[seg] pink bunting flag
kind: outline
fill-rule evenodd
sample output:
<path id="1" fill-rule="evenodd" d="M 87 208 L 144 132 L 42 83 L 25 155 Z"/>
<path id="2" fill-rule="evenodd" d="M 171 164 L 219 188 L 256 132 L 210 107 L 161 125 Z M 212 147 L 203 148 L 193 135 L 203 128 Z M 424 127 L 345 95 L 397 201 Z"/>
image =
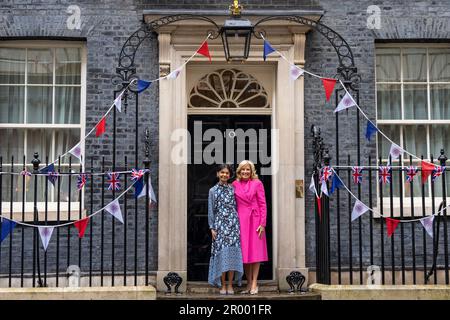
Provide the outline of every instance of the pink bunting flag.
<path id="1" fill-rule="evenodd" d="M 337 80 L 332 78 L 321 78 L 322 82 L 325 92 L 326 96 L 326 100 L 329 101 L 333 92 Z"/>
<path id="2" fill-rule="evenodd" d="M 420 221 L 427 233 L 433 238 L 433 227 L 434 215 L 420 219 Z"/>
<path id="3" fill-rule="evenodd" d="M 388 237 L 391 237 L 397 227 L 400 222 L 400 221 L 395 219 L 389 218 L 385 218 L 387 227 L 387 231 Z"/>
<path id="4" fill-rule="evenodd" d="M 352 213 L 351 217 L 351 221 L 353 221 L 369 210 L 369 209 L 365 204 L 358 200 L 356 200 Z"/>
<path id="5" fill-rule="evenodd" d="M 118 199 L 115 199 L 115 200 L 108 204 L 104 209 L 107 211 L 122 223 L 124 223 L 121 211 L 120 205 Z"/>
<path id="6" fill-rule="evenodd" d="M 394 143 L 391 144 L 390 153 L 391 159 L 393 160 L 397 159 L 400 155 L 403 155 L 404 151 L 401 147 Z"/>
<path id="7" fill-rule="evenodd" d="M 334 111 L 335 113 L 346 109 L 351 107 L 356 106 L 356 103 L 351 95 L 347 92 L 344 96 L 339 103 L 337 107 Z"/>
<path id="8" fill-rule="evenodd" d="M 422 184 L 424 184 L 435 169 L 435 165 L 432 163 L 427 162 L 425 161 L 421 161 L 422 177 Z"/>
<path id="9" fill-rule="evenodd" d="M 85 231 L 89 221 L 89 217 L 86 217 L 86 218 L 79 220 L 74 223 L 74 226 L 77 228 L 78 232 L 79 238 L 83 238 L 84 236 Z"/>
<path id="10" fill-rule="evenodd" d="M 50 240 L 54 229 L 55 228 L 51 226 L 49 227 L 39 226 L 38 229 L 43 246 L 45 251 L 46 251 Z"/>

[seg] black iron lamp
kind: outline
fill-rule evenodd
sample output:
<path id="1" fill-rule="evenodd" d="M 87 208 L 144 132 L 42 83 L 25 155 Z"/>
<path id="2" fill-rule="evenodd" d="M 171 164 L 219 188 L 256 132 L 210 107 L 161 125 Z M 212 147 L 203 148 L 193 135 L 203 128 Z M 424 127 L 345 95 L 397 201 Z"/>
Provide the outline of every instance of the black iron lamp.
<path id="1" fill-rule="evenodd" d="M 247 59 L 249 54 L 251 38 L 253 30 L 253 25 L 249 20 L 241 18 L 241 14 L 242 6 L 238 4 L 238 0 L 234 0 L 234 3 L 230 7 L 232 18 L 226 20 L 223 26 L 220 30 L 220 33 L 222 38 L 225 55 L 225 57 L 228 62 L 233 61 L 243 61 Z"/>

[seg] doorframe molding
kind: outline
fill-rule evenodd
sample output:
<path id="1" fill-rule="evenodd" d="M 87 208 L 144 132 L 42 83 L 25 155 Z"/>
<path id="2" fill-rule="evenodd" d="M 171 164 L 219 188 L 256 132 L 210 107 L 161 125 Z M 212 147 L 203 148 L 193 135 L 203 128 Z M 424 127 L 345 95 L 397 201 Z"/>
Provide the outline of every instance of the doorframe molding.
<path id="1" fill-rule="evenodd" d="M 285 278 L 292 271 L 300 271 L 307 277 L 308 273 L 305 267 L 305 211 L 304 198 L 295 198 L 295 180 L 304 178 L 304 101 L 303 92 L 304 84 L 303 77 L 294 82 L 289 77 L 290 66 L 280 57 L 273 55 L 269 56 L 266 62 L 262 62 L 262 41 L 255 41 L 247 63 L 252 64 L 270 63 L 275 65 L 273 93 L 271 103 L 272 109 L 270 113 L 259 113 L 272 115 L 272 128 L 278 128 L 278 134 L 272 134 L 272 166 L 278 169 L 272 178 L 273 274 L 281 291 L 289 288 Z M 180 143 L 173 135 L 175 130 L 187 130 L 187 114 L 195 114 L 187 111 L 187 79 L 185 70 L 174 80 L 163 80 L 159 82 L 159 167 L 158 254 L 157 289 L 161 291 L 167 290 L 163 278 L 170 272 L 176 272 L 182 277 L 183 281 L 179 289 L 182 292 L 186 291 L 187 267 L 187 164 L 176 164 L 171 161 L 172 147 Z M 190 57 L 204 38 L 204 31 L 193 26 L 191 32 L 187 34 L 186 26 L 180 28 L 182 35 L 177 34 L 177 26 L 158 29 L 160 72 L 167 72 L 168 65 L 171 70 L 179 66 Z M 304 53 L 306 36 L 304 28 L 287 27 L 282 29 L 277 29 L 277 35 L 281 33 L 280 38 L 274 38 L 272 42 L 288 59 L 303 67 L 305 62 Z M 209 48 L 213 59 L 223 65 L 225 61 L 222 44 L 218 41 L 209 41 Z M 191 60 L 193 64 L 202 64 L 209 65 L 207 58 L 196 56 Z"/>

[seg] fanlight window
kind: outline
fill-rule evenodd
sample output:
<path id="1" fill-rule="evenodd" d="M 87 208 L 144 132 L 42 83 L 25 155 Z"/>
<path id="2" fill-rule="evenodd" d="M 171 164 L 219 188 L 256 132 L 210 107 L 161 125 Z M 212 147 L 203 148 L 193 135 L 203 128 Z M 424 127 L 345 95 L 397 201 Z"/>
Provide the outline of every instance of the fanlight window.
<path id="1" fill-rule="evenodd" d="M 265 90 L 253 76 L 238 70 L 232 69 L 221 69 L 210 73 L 201 78 L 191 92 L 189 100 L 189 108 L 270 108 L 268 96 Z"/>

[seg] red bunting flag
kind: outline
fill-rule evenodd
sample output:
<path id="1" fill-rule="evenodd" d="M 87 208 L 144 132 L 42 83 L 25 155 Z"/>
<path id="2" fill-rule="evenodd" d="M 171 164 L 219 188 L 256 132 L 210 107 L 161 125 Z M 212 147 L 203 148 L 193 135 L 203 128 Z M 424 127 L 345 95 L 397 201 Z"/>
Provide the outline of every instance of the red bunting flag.
<path id="1" fill-rule="evenodd" d="M 336 79 L 328 78 L 321 78 L 323 86 L 325 90 L 326 98 L 327 101 L 329 101 L 333 92 L 335 85 L 337 81 Z"/>
<path id="2" fill-rule="evenodd" d="M 422 168 L 422 183 L 424 184 L 435 168 L 435 165 L 431 163 L 424 161 L 421 162 Z"/>
<path id="3" fill-rule="evenodd" d="M 209 50 L 207 41 L 205 41 L 197 51 L 197 53 L 198 53 L 209 58 L 210 63 L 211 62 L 211 58 Z"/>
<path id="4" fill-rule="evenodd" d="M 97 123 L 96 128 L 96 137 L 98 137 L 102 135 L 105 131 L 105 127 L 106 123 L 105 117 L 101 117 L 103 118 Z"/>
<path id="5" fill-rule="evenodd" d="M 387 231 L 388 237 L 391 237 L 398 225 L 400 221 L 395 219 L 389 218 L 384 218 L 386 219 Z"/>
<path id="6" fill-rule="evenodd" d="M 321 198 L 316 196 L 318 211 L 319 217 L 321 222 L 321 212 L 322 214 L 321 209 Z"/>
<path id="7" fill-rule="evenodd" d="M 88 223 L 89 222 L 89 218 L 88 217 L 81 220 L 76 221 L 74 224 L 74 225 L 77 229 L 79 233 L 79 238 L 83 238 L 84 236 L 85 231 Z"/>

